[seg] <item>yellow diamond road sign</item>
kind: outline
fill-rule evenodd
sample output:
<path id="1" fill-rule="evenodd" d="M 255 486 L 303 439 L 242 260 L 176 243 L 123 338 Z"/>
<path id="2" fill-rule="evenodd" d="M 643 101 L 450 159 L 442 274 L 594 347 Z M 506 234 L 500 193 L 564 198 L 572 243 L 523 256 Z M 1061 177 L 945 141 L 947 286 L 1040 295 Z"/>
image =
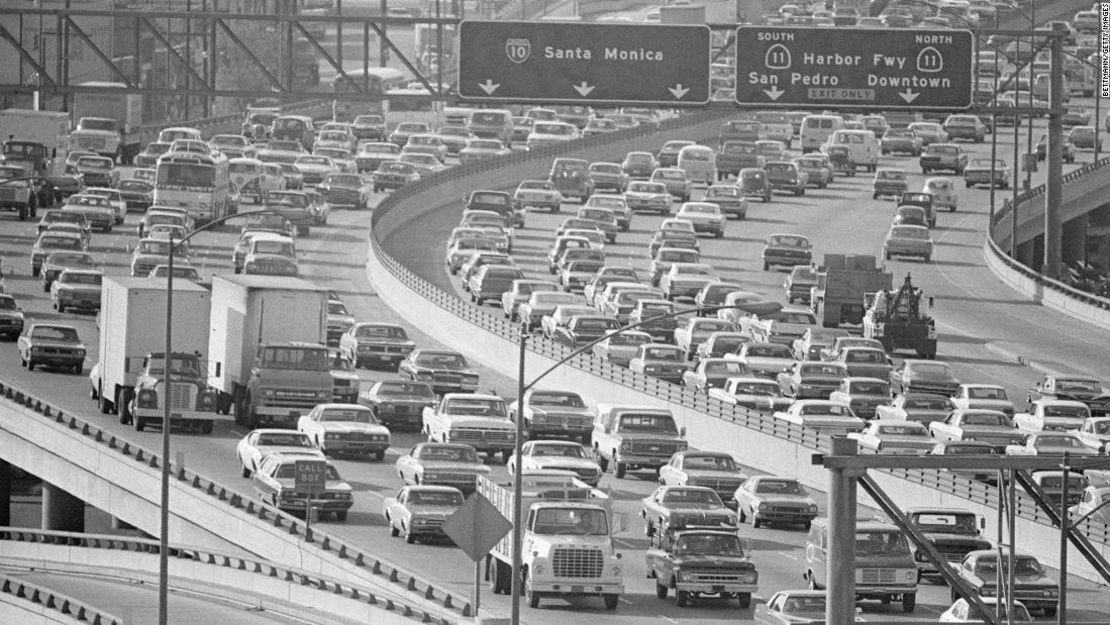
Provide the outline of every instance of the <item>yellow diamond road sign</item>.
<path id="1" fill-rule="evenodd" d="M 445 534 L 475 562 L 485 557 L 496 544 L 512 529 L 512 525 L 488 499 L 480 493 L 474 492 L 452 516 L 448 518 L 442 527 Z"/>

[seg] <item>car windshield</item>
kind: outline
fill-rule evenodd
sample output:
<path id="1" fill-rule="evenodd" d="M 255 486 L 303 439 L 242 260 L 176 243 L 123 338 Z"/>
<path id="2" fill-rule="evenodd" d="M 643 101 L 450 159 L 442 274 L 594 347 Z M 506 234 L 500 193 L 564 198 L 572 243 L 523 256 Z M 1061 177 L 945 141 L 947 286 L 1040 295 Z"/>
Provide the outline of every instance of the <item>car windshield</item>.
<path id="1" fill-rule="evenodd" d="M 42 235 L 38 241 L 38 246 L 43 249 L 68 249 L 77 250 L 82 249 L 81 240 L 79 237 L 69 237 Z"/>
<path id="2" fill-rule="evenodd" d="M 756 486 L 755 492 L 761 494 L 785 495 L 798 496 L 806 496 L 806 491 L 798 481 L 782 479 L 765 479 L 759 481 Z"/>
<path id="3" fill-rule="evenodd" d="M 736 464 L 730 456 L 713 454 L 715 455 L 686 455 L 683 461 L 684 468 L 689 469 L 713 470 L 722 471 L 736 471 Z"/>
<path id="4" fill-rule="evenodd" d="M 507 415 L 504 401 L 500 399 L 490 399 L 454 397 L 446 402 L 444 409 L 448 414 L 478 416 L 498 417 Z"/>
<path id="5" fill-rule="evenodd" d="M 1086 406 L 1072 405 L 1045 405 L 1043 409 L 1043 413 L 1045 417 L 1080 418 L 1086 418 L 1090 416 L 1089 410 Z M 1110 422 L 1101 422 L 1105 426 L 1110 426 Z"/>
<path id="6" fill-rule="evenodd" d="M 877 178 L 885 180 L 906 180 L 906 175 L 904 171 L 892 170 L 880 170 L 877 174 Z"/>
<path id="7" fill-rule="evenodd" d="M 1063 379 L 1056 380 L 1056 387 L 1057 391 L 1070 392 L 1101 392 L 1101 384 L 1095 380 Z"/>
<path id="8" fill-rule="evenodd" d="M 585 405 L 581 397 L 575 393 L 545 392 L 535 392 L 530 397 L 530 403 L 534 405 L 565 407 L 584 408 Z"/>
<path id="9" fill-rule="evenodd" d="M 412 505 L 433 506 L 445 506 L 454 507 L 461 506 L 463 502 L 463 498 L 461 492 L 440 491 L 414 490 L 409 493 L 408 503 Z"/>
<path id="10" fill-rule="evenodd" d="M 677 430 L 672 415 L 629 413 L 631 414 L 621 414 L 619 423 L 621 431 L 642 431 L 663 432 L 677 434 Z"/>
<path id="11" fill-rule="evenodd" d="M 1018 556 L 1014 560 L 1014 569 L 1015 575 L 1025 577 L 1038 577 L 1044 575 L 1044 570 L 1035 558 Z M 997 556 L 979 558 L 975 564 L 974 571 L 977 576 L 983 579 L 994 579 L 998 574 L 998 566 L 999 560 Z M 1003 555 L 1001 561 L 1003 570 L 1009 570 L 1008 555 Z"/>
<path id="12" fill-rule="evenodd" d="M 916 363 L 912 368 L 912 372 L 917 375 L 924 377 L 939 378 L 948 378 L 952 376 L 951 371 L 947 365 L 939 363 Z"/>
<path id="13" fill-rule="evenodd" d="M 823 616 L 826 610 L 826 598 L 822 595 L 820 596 L 789 596 L 783 603 L 781 610 L 784 614 L 793 615 L 807 615 L 811 614 Z"/>
<path id="14" fill-rule="evenodd" d="M 784 345 L 778 344 L 764 344 L 762 345 L 750 345 L 745 354 L 750 357 L 769 358 L 793 358 L 789 348 Z"/>
<path id="15" fill-rule="evenodd" d="M 863 532 L 857 531 L 856 538 L 856 554 L 867 556 L 910 554 L 909 546 L 903 534 L 894 531 L 884 532 Z"/>
<path id="16" fill-rule="evenodd" d="M 1047 448 L 1077 448 L 1083 446 L 1080 440 L 1072 436 L 1058 435 L 1042 435 L 1036 437 L 1033 441 L 1033 447 L 1038 449 Z"/>
<path id="17" fill-rule="evenodd" d="M 468 363 L 464 357 L 460 354 L 450 353 L 420 353 L 416 359 L 415 364 L 436 369 L 462 370 L 468 368 Z"/>
<path id="18" fill-rule="evenodd" d="M 78 342 L 78 335 L 75 328 L 59 326 L 37 326 L 33 328 L 30 336 L 34 339 L 38 339 L 63 342 Z"/>
<path id="19" fill-rule="evenodd" d="M 907 398 L 904 402 L 903 406 L 907 409 L 926 410 L 932 410 L 934 411 L 945 410 L 950 407 L 949 402 L 946 398 L 940 397 L 934 398 Z"/>
<path id="20" fill-rule="evenodd" d="M 475 450 L 469 446 L 461 445 L 429 445 L 421 448 L 417 455 L 420 460 L 430 460 L 452 462 L 479 463 L 480 461 Z"/>
<path id="21" fill-rule="evenodd" d="M 967 391 L 969 399 L 996 400 L 1008 400 L 1005 389 L 998 387 L 969 387 Z"/>
<path id="22" fill-rule="evenodd" d="M 1000 413 L 982 412 L 966 413 L 963 419 L 963 425 L 980 426 L 1011 427 L 1008 417 L 1004 414 Z"/>
<path id="23" fill-rule="evenodd" d="M 369 424 L 377 424 L 378 421 L 369 408 L 352 407 L 348 408 L 330 408 L 321 410 L 318 420 L 321 422 L 349 422 Z"/>
<path id="24" fill-rule="evenodd" d="M 263 368 L 311 371 L 329 371 L 326 349 L 322 348 L 292 346 L 270 346 L 261 350 L 260 360 Z"/>
<path id="25" fill-rule="evenodd" d="M 888 424 L 881 425 L 878 429 L 878 435 L 887 436 L 929 437 L 928 432 L 923 425 L 911 422 L 886 425 Z"/>
<path id="26" fill-rule="evenodd" d="M 396 382 L 390 381 L 380 383 L 377 390 L 377 394 L 383 396 L 397 396 L 414 397 L 422 399 L 432 400 L 434 395 L 431 389 L 428 385 L 423 383 L 399 381 Z"/>
<path id="27" fill-rule="evenodd" d="M 886 354 L 878 350 L 849 350 L 845 352 L 844 358 L 845 362 L 854 363 L 859 363 L 880 364 L 885 362 L 886 358 Z"/>
<path id="28" fill-rule="evenodd" d="M 264 432 L 259 434 L 255 444 L 258 446 L 276 446 L 289 447 L 312 448 L 313 444 L 307 435 L 299 432 Z"/>
<path id="29" fill-rule="evenodd" d="M 46 262 L 55 265 L 71 267 L 86 266 L 90 267 L 95 266 L 95 262 L 90 255 L 82 253 L 55 252 L 48 256 Z"/>
<path id="30" fill-rule="evenodd" d="M 804 376 L 843 376 L 845 372 L 842 368 L 834 365 L 813 363 L 803 365 L 800 373 Z"/>
<path id="31" fill-rule="evenodd" d="M 720 498 L 715 491 L 686 488 L 674 488 L 666 491 L 663 496 L 661 502 L 665 505 L 672 506 L 678 504 L 709 505 L 723 506 Z"/>
<path id="32" fill-rule="evenodd" d="M 70 284 L 80 284 L 101 286 L 103 276 L 98 273 L 75 272 L 65 271 L 58 278 L 59 282 Z"/>
<path id="33" fill-rule="evenodd" d="M 831 403 L 821 403 L 804 405 L 799 408 L 798 413 L 804 416 L 832 416 L 849 417 L 853 416 L 849 407 L 843 405 Z"/>
<path id="34" fill-rule="evenodd" d="M 585 458 L 587 457 L 583 447 L 576 444 L 556 444 L 533 444 L 531 451 L 531 456 L 556 457 Z"/>
<path id="35" fill-rule="evenodd" d="M 533 532 L 540 535 L 556 535 L 560 534 L 577 535 L 590 535 L 603 536 L 609 534 L 606 512 L 598 509 L 566 508 L 542 508 L 534 512 Z"/>
<path id="36" fill-rule="evenodd" d="M 889 396 L 890 393 L 889 386 L 886 382 L 876 381 L 857 381 L 850 384 L 850 392 L 854 394 L 877 395 Z"/>
<path id="37" fill-rule="evenodd" d="M 645 347 L 642 352 L 643 359 L 648 360 L 683 361 L 685 357 L 682 351 L 676 347 L 664 347 Z"/>
<path id="38" fill-rule="evenodd" d="M 929 532 L 972 534 L 977 533 L 977 518 L 975 514 L 971 514 L 940 512 L 921 512 L 913 515 L 912 519 L 919 529 Z"/>

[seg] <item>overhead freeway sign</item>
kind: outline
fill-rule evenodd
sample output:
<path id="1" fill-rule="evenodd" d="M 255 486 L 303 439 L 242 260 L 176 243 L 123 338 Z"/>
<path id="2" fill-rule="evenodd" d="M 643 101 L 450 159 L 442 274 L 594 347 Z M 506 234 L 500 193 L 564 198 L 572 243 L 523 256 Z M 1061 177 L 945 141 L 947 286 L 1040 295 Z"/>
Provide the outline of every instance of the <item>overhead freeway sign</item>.
<path id="1" fill-rule="evenodd" d="M 462 21 L 459 27 L 458 95 L 461 99 L 473 101 L 529 101 L 572 104 L 647 104 L 668 106 L 705 104 L 709 99 L 710 29 L 701 25 L 639 25 L 548 22 Z"/>
<path id="2" fill-rule="evenodd" d="M 970 30 L 944 30 L 744 26 L 737 29 L 737 49 L 745 52 L 736 56 L 736 102 L 745 106 L 811 108 L 843 107 L 887 109 L 933 109 L 966 110 L 973 105 L 973 78 L 974 38 Z"/>

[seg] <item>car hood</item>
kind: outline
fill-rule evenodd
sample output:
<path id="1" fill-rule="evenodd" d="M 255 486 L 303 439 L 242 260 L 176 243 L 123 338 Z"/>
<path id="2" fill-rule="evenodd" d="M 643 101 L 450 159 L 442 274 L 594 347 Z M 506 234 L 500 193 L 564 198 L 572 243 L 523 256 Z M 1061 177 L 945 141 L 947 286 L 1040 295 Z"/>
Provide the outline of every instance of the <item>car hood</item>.
<path id="1" fill-rule="evenodd" d="M 385 427 L 380 425 L 355 422 L 327 422 L 321 425 L 326 433 L 341 433 L 345 434 L 358 433 L 366 433 L 378 435 L 389 435 L 389 430 Z"/>
<path id="2" fill-rule="evenodd" d="M 423 467 L 425 471 L 447 471 L 457 473 L 489 474 L 491 470 L 485 465 L 473 463 L 431 460 L 421 460 L 418 464 Z"/>

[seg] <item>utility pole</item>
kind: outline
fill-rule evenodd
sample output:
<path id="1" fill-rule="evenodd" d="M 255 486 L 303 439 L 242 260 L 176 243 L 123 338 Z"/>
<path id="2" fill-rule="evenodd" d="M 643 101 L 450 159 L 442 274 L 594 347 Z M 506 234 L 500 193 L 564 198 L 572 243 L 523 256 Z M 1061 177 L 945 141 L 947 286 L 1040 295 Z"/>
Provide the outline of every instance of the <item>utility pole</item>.
<path id="1" fill-rule="evenodd" d="M 1047 145 L 1046 147 L 1047 175 L 1045 190 L 1044 235 L 1042 275 L 1055 280 L 1060 278 L 1061 264 L 1062 225 L 1059 210 L 1062 197 L 1062 150 L 1063 134 L 1062 129 L 1063 85 L 1063 24 L 1054 24 L 1051 43 L 1049 106 Z"/>

